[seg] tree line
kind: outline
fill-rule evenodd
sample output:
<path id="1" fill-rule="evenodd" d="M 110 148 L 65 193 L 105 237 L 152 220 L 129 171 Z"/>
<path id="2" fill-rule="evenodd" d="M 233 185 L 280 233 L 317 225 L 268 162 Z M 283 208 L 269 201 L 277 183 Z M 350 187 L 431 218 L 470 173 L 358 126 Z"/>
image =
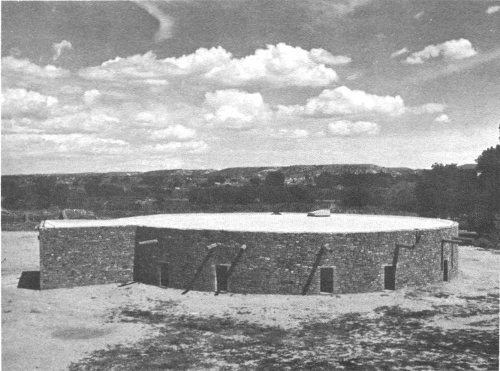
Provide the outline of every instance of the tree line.
<path id="1" fill-rule="evenodd" d="M 434 164 L 431 170 L 425 171 L 420 176 L 415 188 L 415 193 L 418 214 L 423 216 L 449 218 L 461 221 L 469 228 L 481 232 L 493 230 L 496 215 L 500 213 L 500 145 L 486 149 L 476 160 L 477 164 L 476 169 L 460 169 L 455 164 L 450 165 Z"/>
<path id="2" fill-rule="evenodd" d="M 256 175 L 242 183 L 233 184 L 220 175 L 208 176 L 202 183 L 178 177 L 166 178 L 160 175 L 145 176 L 138 182 L 132 183 L 128 177 L 113 177 L 104 182 L 102 175 L 87 175 L 72 184 L 60 183 L 55 176 L 33 176 L 30 182 L 21 182 L 22 177 L 2 177 L 2 207 L 9 209 L 46 209 L 50 207 L 101 209 L 106 206 L 124 210 L 139 207 L 136 200 L 150 199 L 156 204 L 156 211 L 163 211 L 162 207 L 170 198 L 181 197 L 190 201 L 179 211 L 210 211 L 219 210 L 218 206 L 226 204 L 225 210 L 231 210 L 230 206 L 235 204 L 235 210 L 258 210 L 260 205 L 301 205 L 300 210 L 319 206 L 321 200 L 327 200 L 345 210 L 355 209 L 362 212 L 368 208 L 370 212 L 378 211 L 414 214 L 430 217 L 450 218 L 460 221 L 468 228 L 479 231 L 487 231 L 493 229 L 496 214 L 500 213 L 500 145 L 486 149 L 478 158 L 476 169 L 464 169 L 452 164 L 434 164 L 431 169 L 397 176 L 382 172 L 374 173 L 332 173 L 325 171 L 315 177 L 299 184 L 287 184 L 283 172 L 271 171 L 262 179 Z"/>

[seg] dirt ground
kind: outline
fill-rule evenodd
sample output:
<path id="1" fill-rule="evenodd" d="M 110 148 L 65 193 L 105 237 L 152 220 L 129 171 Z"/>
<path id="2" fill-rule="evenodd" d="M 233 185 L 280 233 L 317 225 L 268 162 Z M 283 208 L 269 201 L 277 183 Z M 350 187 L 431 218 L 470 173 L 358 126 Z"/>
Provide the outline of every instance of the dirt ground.
<path id="1" fill-rule="evenodd" d="M 41 291 L 16 288 L 21 272 L 38 270 L 38 242 L 36 232 L 2 232 L 2 366 L 5 370 L 184 369 L 404 369 L 498 369 L 498 305 L 500 256 L 498 252 L 469 247 L 460 247 L 460 277 L 454 281 L 424 288 L 404 289 L 392 292 L 330 296 L 299 296 L 223 294 L 215 297 L 212 293 L 191 292 L 184 296 L 177 290 L 137 284 L 121 287 L 116 284 Z"/>

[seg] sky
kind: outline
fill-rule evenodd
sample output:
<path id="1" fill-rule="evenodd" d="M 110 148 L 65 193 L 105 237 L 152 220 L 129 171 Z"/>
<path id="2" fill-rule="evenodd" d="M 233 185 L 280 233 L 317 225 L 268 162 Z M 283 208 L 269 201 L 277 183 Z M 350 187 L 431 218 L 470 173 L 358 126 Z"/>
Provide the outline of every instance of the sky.
<path id="1" fill-rule="evenodd" d="M 305 164 L 368 163 L 393 167 L 429 168 L 434 163 L 473 163 L 483 150 L 498 143 L 500 120 L 500 1 L 352 0 L 333 1 L 329 0 L 170 0 L 121 2 L 74 1 L 1 1 L 2 174 L 144 171 L 178 168 L 192 169 Z"/>

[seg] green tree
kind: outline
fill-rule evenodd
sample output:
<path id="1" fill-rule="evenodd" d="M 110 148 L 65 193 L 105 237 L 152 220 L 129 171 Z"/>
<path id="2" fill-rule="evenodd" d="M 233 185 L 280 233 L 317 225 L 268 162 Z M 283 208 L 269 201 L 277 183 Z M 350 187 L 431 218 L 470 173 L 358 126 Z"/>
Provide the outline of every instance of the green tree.
<path id="1" fill-rule="evenodd" d="M 34 192 L 36 196 L 36 206 L 40 209 L 44 209 L 50 207 L 53 201 L 53 198 L 55 193 L 56 179 L 52 177 L 48 176 L 41 176 L 35 180 L 34 187 Z"/>
<path id="2" fill-rule="evenodd" d="M 486 192 L 491 209 L 492 212 L 500 212 L 500 144 L 495 147 L 491 147 L 482 152 L 482 153 L 477 160 L 477 168 L 476 168 L 478 175 L 479 185 L 482 191 Z"/>
<path id="3" fill-rule="evenodd" d="M 351 186 L 353 187 L 348 187 L 343 190 L 341 197 L 341 201 L 344 206 L 351 207 L 363 207 L 369 205 L 372 200 L 369 190 L 363 187 L 359 186 Z"/>
<path id="4" fill-rule="evenodd" d="M 60 208 L 64 208 L 67 207 L 68 199 L 70 194 L 70 190 L 68 184 L 59 183 L 54 186 L 56 187 L 55 188 L 53 194 L 51 198 L 51 204 L 59 206 Z"/>
<path id="5" fill-rule="evenodd" d="M 404 211 L 415 211 L 417 202 L 416 198 L 415 193 L 416 184 L 413 182 L 402 181 L 397 183 L 391 187 L 387 190 L 387 204 L 394 209 Z"/>
<path id="6" fill-rule="evenodd" d="M 284 185 L 285 177 L 283 173 L 279 171 L 269 171 L 267 175 L 264 182 L 266 186 L 275 187 L 283 187 Z"/>
<path id="7" fill-rule="evenodd" d="M 221 184 L 225 182 L 226 180 L 227 179 L 223 176 L 219 174 L 215 174 L 217 175 L 209 175 L 208 178 L 207 183 L 208 181 L 209 185 L 214 185 L 215 183 L 219 183 Z"/>
<path id="8" fill-rule="evenodd" d="M 455 164 L 448 165 L 434 164 L 431 170 L 425 170 L 416 185 L 415 191 L 417 202 L 417 210 L 420 215 L 435 217 L 441 217 L 446 218 L 457 214 L 458 202 L 458 190 L 459 170 Z"/>
<path id="9" fill-rule="evenodd" d="M 255 176 L 256 177 L 253 177 L 249 179 L 249 183 L 254 186 L 259 186 L 261 183 L 261 179 L 259 177 Z"/>
<path id="10" fill-rule="evenodd" d="M 105 183 L 101 185 L 100 184 L 98 194 L 103 197 L 109 198 L 110 197 L 122 196 L 124 195 L 124 191 L 122 186 L 113 184 Z"/>
<path id="11" fill-rule="evenodd" d="M 142 183 L 150 187 L 155 190 L 161 188 L 162 185 L 164 181 L 163 177 L 159 175 L 145 175 L 142 180 Z"/>
<path id="12" fill-rule="evenodd" d="M 316 176 L 316 184 L 318 188 L 326 189 L 330 189 L 340 184 L 340 177 L 327 171 L 321 173 L 317 178 Z"/>
<path id="13" fill-rule="evenodd" d="M 84 186 L 84 188 L 87 194 L 92 197 L 95 197 L 99 195 L 99 186 L 101 182 L 101 177 L 97 176 L 91 176 L 85 181 Z"/>
<path id="14" fill-rule="evenodd" d="M 491 147 L 485 150 L 477 159 L 478 189 L 474 209 L 469 218 L 469 222 L 473 228 L 480 232 L 486 232 L 494 228 L 494 224 L 495 214 L 500 213 L 500 144 L 495 147 Z"/>
<path id="15" fill-rule="evenodd" d="M 307 188 L 302 186 L 294 185 L 287 187 L 293 202 L 311 202 L 312 198 Z"/>
<path id="16" fill-rule="evenodd" d="M 4 177 L 2 178 L 1 185 L 2 207 L 9 209 L 14 209 L 22 207 L 25 194 L 22 188 L 21 188 L 16 180 Z"/>

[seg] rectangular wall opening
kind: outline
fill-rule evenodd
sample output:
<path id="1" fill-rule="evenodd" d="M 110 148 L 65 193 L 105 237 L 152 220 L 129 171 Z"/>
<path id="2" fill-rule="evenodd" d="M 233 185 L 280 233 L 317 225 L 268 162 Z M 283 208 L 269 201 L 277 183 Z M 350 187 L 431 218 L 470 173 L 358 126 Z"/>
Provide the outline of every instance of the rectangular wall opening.
<path id="1" fill-rule="evenodd" d="M 443 281 L 447 281 L 449 280 L 448 273 L 448 260 L 444 260 L 443 265 Z"/>
<path id="2" fill-rule="evenodd" d="M 227 274 L 229 269 L 229 265 L 216 265 L 216 291 L 221 292 L 229 291 L 228 290 L 228 278 Z"/>
<path id="3" fill-rule="evenodd" d="M 320 292 L 323 293 L 333 293 L 334 289 L 334 268 L 332 267 L 320 267 Z"/>
<path id="4" fill-rule="evenodd" d="M 159 270 L 158 268 L 159 274 L 159 286 L 166 287 L 170 286 L 169 285 L 169 279 L 168 264 L 166 263 L 159 263 Z"/>
<path id="5" fill-rule="evenodd" d="M 396 270 L 395 266 L 389 265 L 391 266 L 384 266 L 384 289 L 387 290 L 395 290 L 395 284 L 396 278 L 395 276 Z"/>

